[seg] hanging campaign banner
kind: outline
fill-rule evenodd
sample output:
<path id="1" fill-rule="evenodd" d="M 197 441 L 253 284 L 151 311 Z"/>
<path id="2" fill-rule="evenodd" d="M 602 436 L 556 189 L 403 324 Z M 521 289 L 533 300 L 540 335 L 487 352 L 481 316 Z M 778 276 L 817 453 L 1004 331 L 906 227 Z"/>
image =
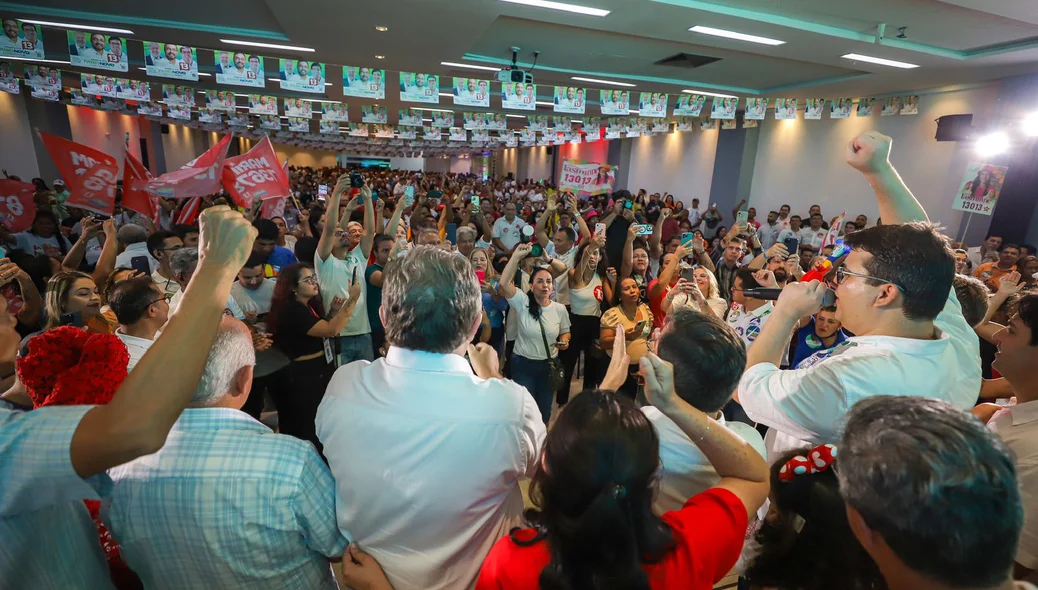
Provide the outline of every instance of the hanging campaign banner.
<path id="1" fill-rule="evenodd" d="M 171 43 L 160 43 L 148 41 L 144 41 L 145 66 L 147 74 L 153 76 L 198 81 L 197 49 L 186 45 L 179 45 Z"/>
<path id="2" fill-rule="evenodd" d="M 398 126 L 404 126 L 421 127 L 423 122 L 422 120 L 423 116 L 421 111 L 414 109 L 398 109 Z"/>
<path id="3" fill-rule="evenodd" d="M 92 96 L 84 94 L 81 89 L 75 88 L 69 88 L 70 102 L 72 105 L 83 106 L 92 106 L 96 99 Z M 0 78 L 0 90 L 3 90 L 3 78 Z"/>
<path id="4" fill-rule="evenodd" d="M 747 98 L 744 116 L 744 120 L 764 120 L 768 104 L 768 99 L 764 98 Z"/>
<path id="5" fill-rule="evenodd" d="M 207 107 L 199 109 L 198 113 L 199 115 L 199 121 L 205 123 L 221 123 L 221 111 Z"/>
<path id="6" fill-rule="evenodd" d="M 385 99 L 385 70 L 353 66 L 343 66 L 343 94 L 346 96 L 375 99 Z"/>
<path id="7" fill-rule="evenodd" d="M 95 32 L 68 30 L 67 35 L 69 51 L 70 65 L 74 66 L 122 72 L 128 72 L 128 59 L 125 49 L 125 40 L 117 36 L 110 36 L 100 32 Z"/>
<path id="8" fill-rule="evenodd" d="M 31 87 L 31 96 L 36 99 L 54 102 L 58 101 L 60 97 L 60 90 L 53 88 L 45 88 Z"/>
<path id="9" fill-rule="evenodd" d="M 696 118 L 692 117 L 679 117 L 676 121 L 676 130 L 680 132 L 689 132 L 694 131 Z"/>
<path id="10" fill-rule="evenodd" d="M 260 88 L 265 88 L 264 63 L 264 57 L 257 55 L 247 55 L 242 52 L 214 51 L 216 83 L 222 84 Z"/>
<path id="11" fill-rule="evenodd" d="M 670 122 L 667 120 L 656 119 L 651 122 L 650 131 L 655 134 L 658 133 L 669 133 L 670 129 Z"/>
<path id="12" fill-rule="evenodd" d="M 61 71 L 55 68 L 42 65 L 35 66 L 27 65 L 25 69 L 25 78 L 27 84 L 34 88 L 61 89 Z"/>
<path id="13" fill-rule="evenodd" d="M 213 90 L 205 90 L 205 106 L 210 109 L 228 112 L 234 111 L 236 107 L 235 100 L 235 95 L 233 91 Z"/>
<path id="14" fill-rule="evenodd" d="M 294 132 L 309 133 L 310 129 L 310 118 L 290 117 L 288 119 L 288 131 Z"/>
<path id="15" fill-rule="evenodd" d="M 326 76 L 325 66 L 318 62 L 310 62 L 306 60 L 279 59 L 279 71 L 281 90 L 315 93 L 324 93 Z"/>
<path id="16" fill-rule="evenodd" d="M 667 109 L 668 95 L 663 93 L 655 92 L 641 92 L 639 98 L 639 115 L 643 117 L 667 117 Z"/>
<path id="17" fill-rule="evenodd" d="M 17 78 L 7 62 L 0 63 L 0 68 L 5 68 L 5 70 L 0 73 L 0 91 L 13 94 L 20 94 L 20 80 Z"/>
<path id="18" fill-rule="evenodd" d="M 348 121 L 348 105 L 345 103 L 326 103 L 322 103 L 322 119 L 324 120 L 338 122 L 344 122 Z"/>
<path id="19" fill-rule="evenodd" d="M 168 105 L 167 115 L 169 118 L 183 120 L 191 120 L 191 107 L 184 105 Z"/>
<path id="20" fill-rule="evenodd" d="M 901 109 L 901 97 L 889 97 L 885 99 L 882 107 L 881 116 L 886 116 L 897 115 Z"/>
<path id="21" fill-rule="evenodd" d="M 851 98 L 838 98 L 830 101 L 830 119 L 840 119 L 849 118 L 851 109 L 853 102 Z"/>
<path id="22" fill-rule="evenodd" d="M 364 105 L 361 108 L 362 117 L 361 120 L 362 123 L 385 124 L 388 122 L 388 111 L 387 107 L 382 106 Z"/>
<path id="23" fill-rule="evenodd" d="M 144 81 L 130 80 L 128 81 L 128 86 L 122 86 L 120 91 L 117 93 L 119 98 L 141 102 L 146 102 L 151 100 L 150 82 Z"/>
<path id="24" fill-rule="evenodd" d="M 484 113 L 479 113 L 463 112 L 463 128 L 469 130 L 486 129 L 486 117 Z"/>
<path id="25" fill-rule="evenodd" d="M 45 52 L 42 37 L 42 31 L 40 25 L 3 17 L 2 22 L 4 35 L 0 40 L 0 57 L 9 57 L 25 59 L 45 59 Z"/>
<path id="26" fill-rule="evenodd" d="M 35 206 L 33 198 L 36 187 L 32 184 L 10 179 L 1 179 L 0 184 L 0 223 L 8 232 L 16 233 L 28 230 L 31 226 L 35 216 Z"/>
<path id="27" fill-rule="evenodd" d="M 735 119 L 721 119 L 721 130 L 733 130 L 737 128 L 737 123 Z"/>
<path id="28" fill-rule="evenodd" d="M 733 97 L 714 97 L 712 101 L 711 116 L 712 119 L 735 119 L 736 111 L 738 104 L 738 99 Z"/>
<path id="29" fill-rule="evenodd" d="M 553 108 L 554 112 L 564 113 L 585 114 L 585 91 L 583 88 L 560 86 L 555 86 L 554 93 Z"/>
<path id="30" fill-rule="evenodd" d="M 162 84 L 162 102 L 168 105 L 180 105 L 195 106 L 195 95 L 192 88 L 184 86 L 175 86 L 171 84 Z"/>
<path id="31" fill-rule="evenodd" d="M 449 141 L 468 141 L 468 132 L 464 128 L 452 127 L 449 131 Z"/>
<path id="32" fill-rule="evenodd" d="M 903 115 L 918 115 L 918 107 L 919 95 L 912 95 L 910 96 L 904 97 L 900 114 Z"/>
<path id="33" fill-rule="evenodd" d="M 484 129 L 482 130 L 477 130 L 473 131 L 472 136 L 472 142 L 488 142 L 490 138 L 489 137 L 489 131 Z"/>
<path id="34" fill-rule="evenodd" d="M 618 90 L 599 90 L 600 97 L 599 101 L 600 111 L 602 115 L 629 115 L 629 92 Z"/>
<path id="35" fill-rule="evenodd" d="M 438 76 L 431 74 L 408 72 L 400 72 L 399 76 L 400 84 L 400 101 L 419 102 L 433 104 L 439 104 L 439 89 Z"/>
<path id="36" fill-rule="evenodd" d="M 220 176 L 232 134 L 226 134 L 219 142 L 200 156 L 187 163 L 177 170 L 159 176 L 146 183 L 143 188 L 151 193 L 165 198 L 180 199 L 204 196 L 220 192 Z"/>
<path id="37" fill-rule="evenodd" d="M 996 205 L 1009 167 L 992 165 L 976 162 L 972 162 L 966 167 L 960 189 L 951 208 L 957 210 L 986 215 L 991 215 Z"/>
<path id="38" fill-rule="evenodd" d="M 647 133 L 648 127 L 645 119 L 639 118 L 630 118 L 626 120 L 626 128 L 628 137 L 637 137 Z"/>
<path id="39" fill-rule="evenodd" d="M 697 94 L 690 94 L 684 93 L 678 96 L 677 103 L 673 114 L 676 116 L 684 116 L 699 117 L 705 104 L 706 96 Z"/>
<path id="40" fill-rule="evenodd" d="M 520 130 L 520 136 L 519 134 L 520 141 L 525 142 L 532 142 L 536 141 L 536 131 L 530 128 Z"/>
<path id="41" fill-rule="evenodd" d="M 510 134 L 503 138 L 505 148 L 514 148 L 518 146 L 518 140 L 514 134 Z"/>
<path id="42" fill-rule="evenodd" d="M 393 127 L 391 125 L 383 124 L 376 124 L 373 129 L 375 138 L 393 138 L 395 135 Z"/>
<path id="43" fill-rule="evenodd" d="M 446 128 L 453 127 L 455 123 L 455 114 L 452 112 L 432 112 L 431 117 L 432 121 L 431 126 L 439 128 Z"/>
<path id="44" fill-rule="evenodd" d="M 561 180 L 559 184 L 559 191 L 570 191 L 584 195 L 595 195 L 611 193 L 615 184 L 616 166 L 605 164 L 572 160 L 564 160 L 561 169 Z"/>
<path id="45" fill-rule="evenodd" d="M 259 118 L 260 124 L 260 128 L 266 130 L 280 130 L 281 126 L 280 119 L 277 115 L 260 115 Z"/>
<path id="46" fill-rule="evenodd" d="M 146 116 L 162 116 L 163 113 L 161 104 L 149 102 L 140 102 L 138 105 L 138 114 Z"/>
<path id="47" fill-rule="evenodd" d="M 585 130 L 591 128 L 600 128 L 602 125 L 602 121 L 601 117 L 582 117 L 582 125 Z"/>
<path id="48" fill-rule="evenodd" d="M 238 111 L 233 111 L 235 112 L 228 113 L 226 122 L 228 126 L 235 127 L 247 127 L 249 123 L 249 115 L 246 113 Z"/>
<path id="49" fill-rule="evenodd" d="M 87 93 L 106 97 L 136 100 L 136 94 L 137 86 L 131 89 L 129 80 L 122 78 L 104 77 L 98 85 L 97 80 L 103 76 L 95 75 L 81 74 L 81 83 L 83 91 Z"/>
<path id="50" fill-rule="evenodd" d="M 792 120 L 797 118 L 798 102 L 797 98 L 781 98 L 775 100 L 775 118 L 778 120 Z"/>
<path id="51" fill-rule="evenodd" d="M 856 117 L 870 117 L 874 115 L 875 98 L 871 97 L 860 97 L 856 109 Z"/>
<path id="52" fill-rule="evenodd" d="M 522 82 L 508 82 L 502 84 L 502 107 L 506 109 L 527 110 L 532 111 L 536 109 L 536 97 L 537 87 L 534 83 L 528 85 Z"/>
<path id="53" fill-rule="evenodd" d="M 265 137 L 244 155 L 227 158 L 221 169 L 221 183 L 236 204 L 248 208 L 257 199 L 264 200 L 288 197 L 290 193 L 288 179 L 275 153 L 269 137 Z M 310 120 L 304 120 L 308 125 Z"/>
<path id="54" fill-rule="evenodd" d="M 354 137 L 368 137 L 369 133 L 367 124 L 351 123 L 349 125 L 349 131 L 348 135 Z"/>
<path id="55" fill-rule="evenodd" d="M 312 118 L 312 102 L 308 100 L 297 98 L 284 98 L 284 106 L 285 116 L 292 117 L 299 117 Z"/>
<path id="56" fill-rule="evenodd" d="M 501 113 L 486 113 L 486 128 L 490 130 L 495 130 L 502 131 L 507 129 L 507 119 L 505 114 Z"/>
<path id="57" fill-rule="evenodd" d="M 44 146 L 50 155 L 61 177 L 65 182 L 71 196 L 65 202 L 66 206 L 79 208 L 106 215 L 112 215 L 115 205 L 117 178 L 119 163 L 114 157 L 93 148 L 42 132 L 38 132 Z"/>
<path id="58" fill-rule="evenodd" d="M 601 138 L 601 130 L 599 127 L 589 128 L 586 132 L 585 130 L 584 140 L 588 142 L 599 141 Z"/>
<path id="59" fill-rule="evenodd" d="M 426 141 L 442 141 L 442 136 L 440 128 L 434 127 L 424 127 L 423 132 L 422 139 Z"/>
<path id="60" fill-rule="evenodd" d="M 743 119 L 743 128 L 755 128 L 759 126 L 759 120 Z"/>
<path id="61" fill-rule="evenodd" d="M 418 129 L 415 127 L 411 127 L 403 128 L 397 127 L 397 137 L 401 139 L 406 139 L 413 140 L 417 138 L 417 133 Z"/>
<path id="62" fill-rule="evenodd" d="M 455 77 L 453 80 L 453 99 L 455 105 L 462 106 L 490 107 L 490 100 L 489 81 L 469 78 L 463 78 Z"/>
<path id="63" fill-rule="evenodd" d="M 825 100 L 824 98 L 806 98 L 805 116 L 805 120 L 820 120 L 822 116 L 822 112 L 824 108 Z"/>
<path id="64" fill-rule="evenodd" d="M 340 126 L 338 121 L 325 118 L 319 121 L 319 134 L 339 134 Z"/>
<path id="65" fill-rule="evenodd" d="M 717 130 L 717 121 L 713 119 L 705 119 L 700 121 L 700 129 L 705 131 L 708 130 Z"/>
<path id="66" fill-rule="evenodd" d="M 626 130 L 626 118 L 612 117 L 606 120 L 607 134 L 607 139 L 609 133 L 619 133 Z"/>

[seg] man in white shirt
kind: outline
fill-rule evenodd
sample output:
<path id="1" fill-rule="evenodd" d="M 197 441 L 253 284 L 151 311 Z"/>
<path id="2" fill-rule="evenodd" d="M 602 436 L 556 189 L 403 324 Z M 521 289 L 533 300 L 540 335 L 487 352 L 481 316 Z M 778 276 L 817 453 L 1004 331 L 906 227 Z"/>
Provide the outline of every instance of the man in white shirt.
<path id="1" fill-rule="evenodd" d="M 969 259 L 973 264 L 973 269 L 975 269 L 985 262 L 996 261 L 999 259 L 999 255 L 1003 242 L 1003 237 L 996 233 L 993 233 L 988 235 L 983 243 L 979 246 L 968 248 L 967 253 Z"/>
<path id="2" fill-rule="evenodd" d="M 123 249 L 116 258 L 115 268 L 130 268 L 132 264 L 132 259 L 138 257 L 147 257 L 151 274 L 159 269 L 159 262 L 150 254 L 147 243 L 148 233 L 144 227 L 133 224 L 128 224 L 120 227 L 117 234 L 119 243 Z"/>
<path id="3" fill-rule="evenodd" d="M 512 201 L 505 204 L 504 212 L 504 216 L 495 221 L 492 228 L 492 239 L 495 246 L 500 252 L 508 253 L 512 251 L 517 244 L 522 240 L 522 229 L 528 225 L 526 222 L 516 216 L 516 205 Z"/>
<path id="4" fill-rule="evenodd" d="M 132 370 L 152 344 L 157 333 L 167 322 L 170 308 L 169 297 L 148 277 L 138 277 L 117 283 L 109 297 L 109 305 L 120 323 L 115 333 L 126 346 L 129 354 L 127 370 Z"/>
<path id="5" fill-rule="evenodd" d="M 778 235 L 782 228 L 780 226 L 778 222 L 778 213 L 775 211 L 770 211 L 766 219 L 766 223 L 762 225 L 758 232 L 759 238 L 763 249 L 767 250 L 777 242 Z"/>
<path id="6" fill-rule="evenodd" d="M 827 287 L 819 282 L 787 284 L 773 312 L 748 353 L 747 367 L 736 397 L 751 418 L 772 428 L 767 437 L 769 459 L 782 452 L 811 443 L 835 442 L 844 416 L 858 400 L 878 395 L 934 396 L 963 409 L 972 408 L 982 385 L 977 336 L 964 319 L 952 285 L 954 258 L 945 238 L 932 227 L 924 211 L 888 161 L 891 139 L 875 132 L 865 132 L 848 144 L 847 162 L 864 173 L 877 194 L 881 216 L 890 223 L 856 232 L 846 238 L 852 250 L 836 273 L 837 317 L 854 336 L 838 346 L 819 352 L 803 361 L 795 371 L 778 370 L 794 329 L 802 318 L 820 310 Z"/>
<path id="7" fill-rule="evenodd" d="M 264 278 L 264 271 L 265 257 L 261 254 L 254 253 L 238 273 L 236 282 L 231 288 L 231 295 L 243 312 L 254 321 L 256 317 L 268 313 L 270 309 L 276 281 Z"/>
<path id="8" fill-rule="evenodd" d="M 765 446 L 760 434 L 751 426 L 737 421 L 726 421 L 721 411 L 729 401 L 745 367 L 746 354 L 743 343 L 720 319 L 685 308 L 677 310 L 668 315 L 657 345 L 660 358 L 673 364 L 675 392 L 686 402 L 715 419 L 719 427 L 730 429 L 765 457 Z M 661 468 L 658 493 L 654 505 L 658 513 L 680 509 L 692 497 L 716 485 L 720 479 L 713 467 L 696 445 L 687 437 L 675 423 L 653 406 L 643 406 L 641 410 L 655 427 L 659 437 Z"/>
<path id="9" fill-rule="evenodd" d="M 479 284 L 468 260 L 440 248 L 419 246 L 385 268 L 381 312 L 389 348 L 385 358 L 342 366 L 333 377 L 317 413 L 316 429 L 336 483 L 336 517 L 341 529 L 350 531 L 357 543 L 378 560 L 396 590 L 441 590 L 473 587 L 483 560 L 494 543 L 520 521 L 523 503 L 518 480 L 535 472 L 545 432 L 538 407 L 526 389 L 499 377 L 496 351 L 484 344 L 474 347 L 469 344 L 480 326 L 482 304 Z M 475 371 L 463 357 L 467 350 Z"/>
<path id="10" fill-rule="evenodd" d="M 312 444 L 287 435 L 276 434 L 240 410 L 250 390 L 255 359 L 250 332 L 241 322 L 225 317 L 222 321 L 190 403 L 176 421 L 163 447 L 157 452 L 108 471 L 114 485 L 102 508 L 102 518 L 120 544 L 121 556 L 147 587 L 184 588 L 316 589 L 336 590 L 337 586 L 329 561 L 339 561 L 350 537 L 335 526 L 334 481 Z"/>
<path id="11" fill-rule="evenodd" d="M 812 246 L 816 251 L 821 248 L 823 242 L 828 234 L 828 231 L 822 227 L 823 219 L 820 213 L 810 215 L 809 227 L 801 229 L 798 235 L 800 244 L 807 244 Z"/>

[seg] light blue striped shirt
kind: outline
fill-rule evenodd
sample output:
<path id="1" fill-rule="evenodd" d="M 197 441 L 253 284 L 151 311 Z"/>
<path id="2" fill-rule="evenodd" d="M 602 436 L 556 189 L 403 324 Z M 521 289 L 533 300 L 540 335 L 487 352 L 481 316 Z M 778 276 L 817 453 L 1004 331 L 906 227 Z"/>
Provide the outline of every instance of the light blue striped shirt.
<path id="1" fill-rule="evenodd" d="M 289 436 L 271 433 L 270 429 L 241 411 L 225 408 L 186 409 L 174 425 L 161 451 L 110 470 L 114 486 L 102 507 L 102 518 L 122 548 L 123 558 L 148 588 L 179 589 L 217 588 L 278 589 L 333 589 L 337 587 L 328 559 L 341 557 L 348 541 L 338 530 L 335 515 L 335 486 L 329 470 L 310 443 Z"/>

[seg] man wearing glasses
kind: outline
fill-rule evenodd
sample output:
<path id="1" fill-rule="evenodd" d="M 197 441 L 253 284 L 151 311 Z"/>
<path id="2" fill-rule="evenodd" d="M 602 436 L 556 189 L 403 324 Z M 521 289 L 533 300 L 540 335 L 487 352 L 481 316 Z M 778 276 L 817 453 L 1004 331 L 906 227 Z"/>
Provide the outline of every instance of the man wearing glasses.
<path id="1" fill-rule="evenodd" d="M 147 240 L 148 251 L 159 264 L 159 268 L 152 273 L 152 278 L 156 285 L 168 295 L 173 295 L 180 291 L 180 286 L 170 268 L 169 259 L 171 253 L 184 247 L 181 238 L 172 232 L 164 231 L 157 231 L 149 236 Z"/>
<path id="2" fill-rule="evenodd" d="M 947 240 L 929 222 L 928 217 L 888 160 L 892 139 L 875 132 L 866 132 L 848 143 L 846 161 L 865 175 L 876 195 L 884 224 L 847 235 L 845 242 L 852 250 L 825 285 L 816 281 L 786 285 L 771 316 L 748 352 L 747 367 L 738 387 L 737 398 L 751 418 L 772 428 L 765 439 L 769 457 L 806 444 L 835 442 L 846 413 L 860 399 L 880 395 L 935 397 L 964 410 L 974 406 L 982 383 L 977 337 L 965 320 L 952 288 L 954 257 Z M 836 317 L 853 336 L 839 346 L 813 354 L 792 371 L 779 371 L 784 351 L 800 318 L 817 313 L 830 286 L 838 298 Z"/>
<path id="3" fill-rule="evenodd" d="M 152 344 L 158 331 L 166 324 L 170 309 L 169 303 L 172 296 L 164 292 L 146 275 L 116 283 L 109 298 L 109 305 L 119 321 L 116 336 L 126 344 L 129 355 L 127 370 L 132 370 Z"/>

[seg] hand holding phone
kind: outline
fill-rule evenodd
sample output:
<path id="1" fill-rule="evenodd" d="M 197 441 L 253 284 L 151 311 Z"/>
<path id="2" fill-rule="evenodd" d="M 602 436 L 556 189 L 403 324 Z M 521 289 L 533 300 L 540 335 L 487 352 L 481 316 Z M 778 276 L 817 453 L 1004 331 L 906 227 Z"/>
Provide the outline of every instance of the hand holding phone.
<path id="1" fill-rule="evenodd" d="M 737 211 L 736 220 L 736 224 L 747 224 L 748 220 L 748 211 L 744 210 Z"/>

